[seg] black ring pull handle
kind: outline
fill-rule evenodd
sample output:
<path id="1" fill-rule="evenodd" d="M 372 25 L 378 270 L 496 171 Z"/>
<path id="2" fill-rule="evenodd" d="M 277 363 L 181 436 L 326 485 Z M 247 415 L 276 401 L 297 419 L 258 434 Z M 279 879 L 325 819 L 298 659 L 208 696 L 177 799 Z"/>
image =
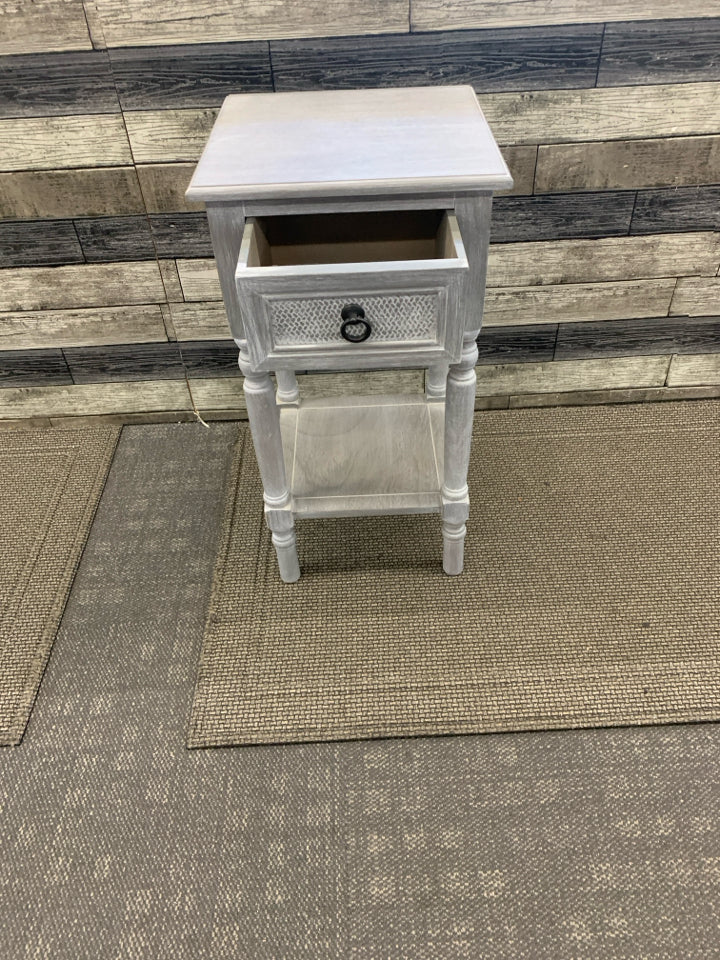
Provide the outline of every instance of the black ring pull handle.
<path id="1" fill-rule="evenodd" d="M 340 331 L 343 338 L 350 343 L 360 343 L 368 339 L 372 331 L 371 325 L 365 318 L 365 313 L 363 308 L 357 304 L 352 303 L 344 306 L 341 311 L 341 316 L 344 321 Z M 358 332 L 357 327 L 363 328 Z"/>

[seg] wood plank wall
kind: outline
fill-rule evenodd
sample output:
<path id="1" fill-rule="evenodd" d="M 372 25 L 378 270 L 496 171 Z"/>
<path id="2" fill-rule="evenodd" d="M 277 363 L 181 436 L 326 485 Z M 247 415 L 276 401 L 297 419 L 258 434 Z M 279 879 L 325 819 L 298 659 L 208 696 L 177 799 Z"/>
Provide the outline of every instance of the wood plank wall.
<path id="1" fill-rule="evenodd" d="M 341 0 L 251 0 L 239 5 L 191 0 L 18 0 L 2 9 L 0 43 L 0 422 L 64 423 L 99 414 L 127 419 L 221 416 L 242 411 L 241 381 L 221 302 L 203 208 L 186 204 L 182 196 L 218 109 L 228 93 L 451 83 L 472 83 L 516 179 L 514 191 L 495 199 L 485 324 L 479 340 L 478 405 L 489 406 L 666 398 L 720 394 L 720 7 L 719 3 L 606 0 Z M 422 390 L 421 372 L 364 374 L 363 390 Z M 303 373 L 307 392 L 343 389 L 336 379 Z"/>

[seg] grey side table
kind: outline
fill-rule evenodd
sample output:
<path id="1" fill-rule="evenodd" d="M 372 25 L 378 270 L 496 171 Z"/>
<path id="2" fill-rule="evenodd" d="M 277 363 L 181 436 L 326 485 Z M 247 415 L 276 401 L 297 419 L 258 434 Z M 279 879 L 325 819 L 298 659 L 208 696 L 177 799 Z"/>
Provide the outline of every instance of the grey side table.
<path id="1" fill-rule="evenodd" d="M 512 187 L 512 180 L 470 86 L 450 86 L 230 96 L 225 100 L 186 194 L 188 200 L 205 202 L 224 302 L 239 355 L 250 423 L 264 490 L 264 507 L 283 581 L 299 579 L 295 518 L 434 512 L 442 514 L 443 568 L 450 575 L 461 573 L 469 503 L 467 481 L 475 390 L 476 339 L 481 325 L 493 191 Z M 348 397 L 301 401 L 294 370 L 346 371 L 384 368 L 426 368 L 426 396 Z"/>

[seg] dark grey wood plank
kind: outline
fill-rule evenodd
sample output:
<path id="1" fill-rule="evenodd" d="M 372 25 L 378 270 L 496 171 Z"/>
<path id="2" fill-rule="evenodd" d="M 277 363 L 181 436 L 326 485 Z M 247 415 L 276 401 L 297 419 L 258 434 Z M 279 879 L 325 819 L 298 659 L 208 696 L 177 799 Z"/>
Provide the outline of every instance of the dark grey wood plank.
<path id="1" fill-rule="evenodd" d="M 142 216 L 83 219 L 74 221 L 87 262 L 102 262 L 125 261 L 155 259 L 155 250 L 147 218 Z"/>
<path id="2" fill-rule="evenodd" d="M 553 359 L 558 325 L 548 324 L 483 328 L 477 338 L 478 352 L 478 365 L 508 362 L 528 362 L 549 361 Z"/>
<path id="3" fill-rule="evenodd" d="M 0 118 L 8 118 L 107 113 L 120 113 L 120 107 L 105 51 L 73 51 L 65 53 L 12 56 L 0 58 Z"/>
<path id="4" fill-rule="evenodd" d="M 720 17 L 698 19 L 608 23 L 604 34 L 597 86 L 610 86 L 709 81 L 720 79 Z"/>
<path id="5" fill-rule="evenodd" d="M 630 229 L 630 234 L 640 234 L 713 230 L 720 230 L 720 185 L 690 187 L 639 191 Z"/>
<path id="6" fill-rule="evenodd" d="M 491 231 L 491 239 L 494 243 L 575 238 L 587 238 L 624 235 L 628 234 L 635 198 L 635 191 L 610 191 L 598 193 L 539 195 L 529 197 L 519 196 L 505 196 L 494 198 Z"/>
<path id="7" fill-rule="evenodd" d="M 594 87 L 602 33 L 602 24 L 576 26 L 538 27 L 408 34 L 270 41 L 275 86 L 277 90 L 301 90 L 436 84 L 471 84 L 480 92 L 511 90 Z"/>
<path id="8" fill-rule="evenodd" d="M 179 346 L 183 363 L 189 378 L 206 378 L 240 376 L 238 364 L 238 348 L 231 339 L 215 341 L 193 341 L 181 342 Z"/>
<path id="9" fill-rule="evenodd" d="M 219 106 L 227 94 L 273 91 L 268 43 L 264 41 L 115 49 L 110 51 L 111 65 L 122 107 L 129 110 Z"/>
<path id="10" fill-rule="evenodd" d="M 136 344 L 94 347 L 67 348 L 63 351 L 74 383 L 78 384 L 99 382 L 153 380 L 164 379 L 183 379 L 185 375 L 177 343 L 142 343 Z"/>
<path id="11" fill-rule="evenodd" d="M 72 384 L 72 378 L 61 349 L 43 349 L 39 350 L 15 351 L 0 351 L 0 387 L 63 385 Z"/>
<path id="12" fill-rule="evenodd" d="M 560 324 L 554 360 L 606 358 L 638 355 L 697 354 L 720 352 L 720 317 L 686 318 L 668 318 L 621 320 L 598 322 Z"/>
<path id="13" fill-rule="evenodd" d="M 72 220 L 35 220 L 33 221 L 0 221 L 0 268 L 27 266 L 54 265 L 81 263 L 85 260 Z"/>
<path id="14" fill-rule="evenodd" d="M 159 258 L 179 258 L 212 257 L 213 253 L 206 215 L 202 213 L 184 213 L 151 215 L 149 219 Z"/>

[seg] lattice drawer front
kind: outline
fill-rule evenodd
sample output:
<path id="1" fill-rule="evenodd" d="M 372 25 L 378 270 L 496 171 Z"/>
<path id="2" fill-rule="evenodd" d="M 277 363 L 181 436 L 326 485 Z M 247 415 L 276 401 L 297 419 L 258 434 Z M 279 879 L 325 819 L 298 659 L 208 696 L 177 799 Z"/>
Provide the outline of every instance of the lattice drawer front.
<path id="1" fill-rule="evenodd" d="M 358 297 L 273 300 L 269 303 L 275 345 L 346 343 L 340 332 L 342 323 L 341 312 L 346 304 L 355 303 L 364 308 L 366 320 L 373 328 L 368 341 L 402 341 L 437 340 L 438 294 L 424 294 L 392 295 Z"/>

